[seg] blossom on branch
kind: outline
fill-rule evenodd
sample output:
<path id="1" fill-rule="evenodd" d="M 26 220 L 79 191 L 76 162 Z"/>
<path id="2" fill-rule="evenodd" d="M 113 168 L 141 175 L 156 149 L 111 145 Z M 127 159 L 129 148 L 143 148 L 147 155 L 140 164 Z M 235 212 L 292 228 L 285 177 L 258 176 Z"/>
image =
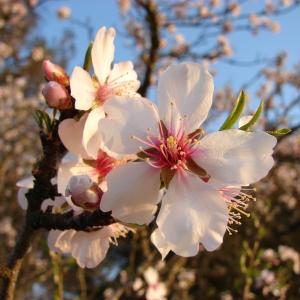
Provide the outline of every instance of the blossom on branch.
<path id="1" fill-rule="evenodd" d="M 136 92 L 139 87 L 140 83 L 137 79 L 137 75 L 133 68 L 132 62 L 128 61 L 117 63 L 111 67 L 114 57 L 114 47 L 115 29 L 102 27 L 97 33 L 91 52 L 91 56 L 94 72 L 92 78 L 87 71 L 80 67 L 75 67 L 72 73 L 70 80 L 71 94 L 75 99 L 75 109 L 86 111 L 91 111 L 88 116 L 84 132 L 83 141 L 89 153 L 89 144 L 94 142 L 89 140 L 93 128 L 97 127 L 97 123 L 104 115 L 103 104 L 109 99 L 114 96 L 129 96 L 134 97 L 138 95 Z"/>
<path id="2" fill-rule="evenodd" d="M 212 103 L 213 87 L 213 79 L 203 66 L 193 63 L 183 63 L 168 68 L 159 78 L 157 96 L 157 105 L 144 98 L 134 101 L 129 97 L 114 97 L 103 106 L 107 116 L 99 121 L 98 134 L 105 152 L 117 159 L 134 155 L 136 159 L 113 169 L 107 176 L 108 191 L 103 195 L 100 207 L 102 211 L 112 211 L 113 217 L 128 223 L 147 224 L 153 220 L 160 199 L 159 192 L 162 183 L 167 190 L 161 201 L 161 207 L 156 220 L 158 228 L 152 235 L 152 240 L 164 257 L 170 249 L 180 256 L 193 256 L 197 254 L 201 242 L 209 252 L 214 250 L 222 244 L 224 232 L 228 229 L 228 224 L 237 223 L 243 213 L 249 199 L 240 187 L 257 181 L 266 175 L 273 165 L 272 152 L 277 140 L 272 136 L 263 132 L 247 132 L 237 129 L 230 129 L 204 135 L 200 127 L 207 116 Z"/>

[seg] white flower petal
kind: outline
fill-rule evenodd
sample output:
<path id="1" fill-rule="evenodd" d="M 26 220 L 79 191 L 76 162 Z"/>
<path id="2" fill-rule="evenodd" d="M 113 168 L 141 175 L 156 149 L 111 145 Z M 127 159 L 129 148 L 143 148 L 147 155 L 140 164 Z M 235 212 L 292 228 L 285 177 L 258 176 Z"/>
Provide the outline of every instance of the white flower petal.
<path id="1" fill-rule="evenodd" d="M 54 200 L 53 200 L 49 198 L 44 200 L 41 205 L 41 209 L 44 213 L 49 207 L 57 208 L 61 206 L 66 202 L 66 198 L 61 196 L 56 196 Z"/>
<path id="2" fill-rule="evenodd" d="M 238 124 L 238 126 L 239 128 L 245 125 L 246 124 L 252 119 L 253 115 L 247 115 L 243 116 L 239 119 Z"/>
<path id="3" fill-rule="evenodd" d="M 25 188 L 29 189 L 33 188 L 34 184 L 34 178 L 33 176 L 29 176 L 29 177 L 24 178 L 20 180 L 16 183 L 16 186 L 20 188 Z"/>
<path id="4" fill-rule="evenodd" d="M 157 103 L 162 121 L 168 113 L 168 111 L 171 107 L 171 102 L 175 103 L 177 108 L 182 116 L 185 117 L 186 129 L 188 133 L 190 133 L 199 128 L 207 116 L 212 103 L 213 89 L 214 89 L 212 76 L 209 73 L 204 66 L 194 63 L 180 63 L 182 64 L 170 66 L 160 77 L 158 81 L 158 86 L 157 95 L 158 103 Z"/>
<path id="5" fill-rule="evenodd" d="M 150 285 L 147 290 L 145 295 L 147 300 L 167 300 L 167 298 L 165 297 L 167 294 L 167 289 L 164 283 L 160 282 L 158 282 L 154 285 Z"/>
<path id="6" fill-rule="evenodd" d="M 87 165 L 80 161 L 79 162 L 75 161 L 76 162 L 68 161 L 70 162 L 61 163 L 58 169 L 57 178 L 58 192 L 62 194 L 63 195 L 65 195 L 66 189 L 70 180 L 72 176 L 79 175 L 89 175 L 94 182 L 94 173 L 95 173 L 93 168 Z"/>
<path id="7" fill-rule="evenodd" d="M 162 257 L 162 260 L 164 260 L 167 255 L 170 251 L 171 249 L 169 245 L 164 238 L 159 229 L 155 229 L 151 235 L 151 240 L 152 242 L 159 251 Z"/>
<path id="8" fill-rule="evenodd" d="M 105 117 L 105 114 L 102 107 L 97 107 L 90 112 L 88 116 L 84 127 L 83 134 L 82 142 L 85 149 L 89 156 L 93 157 L 95 160 L 97 157 L 97 155 L 100 148 L 101 142 L 100 136 L 98 132 L 98 124 L 101 119 Z"/>
<path id="9" fill-rule="evenodd" d="M 211 251 L 217 248 L 222 242 L 227 227 L 228 215 L 228 208 L 220 192 L 209 189 L 209 186 L 201 181 L 196 175 L 188 173 L 182 175 L 177 173 L 172 180 L 165 196 L 162 201 L 162 206 L 157 219 L 157 224 L 162 236 L 169 245 L 172 251 L 179 255 L 187 257 L 197 255 L 199 248 L 199 242 L 203 243 L 206 249 Z"/>
<path id="10" fill-rule="evenodd" d="M 109 238 L 105 233 L 107 228 L 104 228 L 99 230 L 90 232 L 78 231 L 73 237 L 71 243 L 71 255 L 75 258 L 78 265 L 83 268 L 93 268 L 97 266 L 105 257 L 109 248 Z"/>
<path id="11" fill-rule="evenodd" d="M 159 275 L 157 270 L 152 267 L 148 267 L 144 272 L 143 274 L 146 281 L 149 285 L 154 284 L 159 282 Z"/>
<path id="12" fill-rule="evenodd" d="M 25 196 L 28 191 L 28 189 L 26 188 L 19 188 L 17 196 L 18 203 L 19 205 L 23 210 L 27 210 L 28 206 L 28 202 L 26 196 Z"/>
<path id="13" fill-rule="evenodd" d="M 156 204 L 159 196 L 160 182 L 160 175 L 159 171 L 151 167 L 144 162 L 131 162 L 116 168 L 109 173 L 107 177 L 108 191 L 104 193 L 100 204 L 101 211 L 112 211 L 112 215 L 116 218 L 126 223 L 146 224 L 152 221 L 155 212 L 157 208 Z"/>
<path id="14" fill-rule="evenodd" d="M 53 251 L 60 253 L 67 253 L 71 251 L 71 241 L 76 232 L 75 230 L 68 230 L 64 231 L 58 230 L 50 230 L 49 234 L 48 235 L 48 247 Z"/>
<path id="15" fill-rule="evenodd" d="M 137 98 L 133 99 L 125 97 L 113 97 L 104 104 L 104 111 L 107 113 L 108 117 L 99 121 L 99 132 L 103 143 L 102 147 L 105 152 L 112 157 L 121 158 L 127 155 L 135 154 L 140 151 L 140 147 L 149 148 L 149 147 L 138 140 L 135 137 L 145 140 L 148 135 L 158 137 L 158 119 L 154 104 L 145 98 Z"/>
<path id="16" fill-rule="evenodd" d="M 137 74 L 134 69 L 133 63 L 130 61 L 124 61 L 126 62 L 122 62 L 115 64 L 114 64 L 113 68 L 110 73 L 108 80 L 108 83 L 113 85 L 117 83 L 125 82 L 130 81 L 138 81 L 137 78 Z"/>
<path id="17" fill-rule="evenodd" d="M 95 101 L 95 96 L 96 90 L 93 81 L 88 72 L 83 69 L 80 67 L 75 67 L 71 75 L 70 80 L 71 95 L 75 98 L 75 108 L 79 110 L 89 110 L 92 106 L 94 99 Z"/>
<path id="18" fill-rule="evenodd" d="M 133 66 L 132 62 L 128 61 L 124 62 L 123 62 L 116 64 L 114 64 L 114 66 L 110 74 L 108 81 L 109 86 L 113 89 L 114 94 L 122 96 L 136 96 L 134 97 L 140 96 L 135 92 L 139 89 L 140 83 L 138 79 L 137 81 L 137 75 L 133 68 Z"/>
<path id="19" fill-rule="evenodd" d="M 226 185 L 240 186 L 244 185 L 248 185 L 257 181 L 266 176 L 269 171 L 272 167 L 274 163 L 272 156 L 273 149 L 276 144 L 276 138 L 264 132 L 247 132 L 236 129 L 230 129 L 209 134 L 199 141 L 197 154 L 194 157 L 195 162 L 207 171 L 210 176 L 218 181 L 222 182 Z"/>
<path id="20" fill-rule="evenodd" d="M 94 71 L 100 83 L 100 84 L 104 84 L 106 80 L 110 73 L 111 68 L 111 64 L 114 58 L 114 48 L 115 28 L 110 28 L 106 29 L 106 27 L 102 27 L 97 33 L 93 45 L 91 55 L 92 55 L 92 59 Z"/>
<path id="21" fill-rule="evenodd" d="M 74 119 L 66 119 L 61 122 L 58 130 L 59 136 L 62 142 L 67 149 L 73 154 L 82 157 L 83 159 L 87 159 L 90 158 L 83 145 L 83 134 L 86 122 L 89 115 L 90 114 L 86 113 L 80 118 L 79 122 Z"/>
<path id="22" fill-rule="evenodd" d="M 78 265 L 83 268 L 94 268 L 104 259 L 109 248 L 109 240 L 110 236 L 108 234 L 109 232 L 105 226 L 104 228 L 96 231 L 89 232 L 70 230 L 63 231 L 57 230 L 50 230 L 48 237 L 48 245 L 51 250 L 59 253 L 70 254 L 75 258 Z"/>
<path id="23" fill-rule="evenodd" d="M 34 178 L 33 176 L 29 176 L 29 177 L 24 178 L 16 183 L 16 186 L 19 188 L 17 197 L 18 203 L 21 208 L 25 210 L 27 210 L 28 206 L 28 202 L 26 197 L 25 195 L 28 191 L 29 189 L 33 188 L 34 182 L 33 183 Z"/>

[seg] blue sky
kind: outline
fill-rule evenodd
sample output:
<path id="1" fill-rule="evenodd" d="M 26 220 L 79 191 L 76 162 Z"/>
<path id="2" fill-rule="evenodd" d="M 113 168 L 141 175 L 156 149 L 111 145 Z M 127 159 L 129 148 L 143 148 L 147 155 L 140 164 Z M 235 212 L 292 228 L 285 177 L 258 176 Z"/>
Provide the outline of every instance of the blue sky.
<path id="1" fill-rule="evenodd" d="M 63 5 L 69 6 L 72 11 L 72 17 L 78 20 L 84 21 L 89 19 L 95 33 L 97 29 L 103 26 L 112 26 L 117 28 L 118 34 L 116 41 L 116 46 L 115 61 L 134 59 L 134 51 L 126 47 L 126 40 L 124 36 L 125 31 L 123 28 L 122 18 L 119 13 L 117 4 L 117 0 L 106 1 L 102 0 L 76 0 L 54 1 L 52 0 L 38 8 L 42 17 L 37 29 L 38 33 L 42 34 L 48 38 L 50 42 L 58 38 L 60 32 L 67 28 L 73 29 L 76 33 L 76 53 L 70 63 L 69 69 L 76 65 L 81 65 L 88 40 L 86 31 L 68 21 L 62 21 L 57 18 L 56 14 L 56 10 Z M 291 66 L 300 60 L 300 42 L 299 38 L 300 18 L 300 6 L 296 9 L 288 14 L 271 19 L 280 21 L 281 25 L 281 29 L 280 33 L 273 33 L 269 31 L 261 31 L 256 37 L 247 32 L 229 34 L 229 38 L 236 54 L 235 58 L 241 61 L 250 61 L 257 57 L 271 57 L 281 51 L 287 51 L 288 55 L 288 65 Z M 215 78 L 215 84 L 217 88 L 222 86 L 227 83 L 238 89 L 258 72 L 259 66 L 251 67 L 237 67 L 221 62 L 212 65 L 218 72 Z M 264 1 L 250 0 L 245 4 L 245 11 L 261 7 Z M 187 39 L 192 38 L 194 33 L 187 31 Z M 253 94 L 255 86 L 248 91 Z"/>

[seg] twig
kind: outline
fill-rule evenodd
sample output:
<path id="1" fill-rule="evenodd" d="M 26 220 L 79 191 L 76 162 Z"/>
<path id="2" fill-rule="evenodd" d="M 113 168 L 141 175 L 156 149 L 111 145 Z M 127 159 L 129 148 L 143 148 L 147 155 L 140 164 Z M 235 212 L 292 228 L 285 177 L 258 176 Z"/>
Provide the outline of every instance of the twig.
<path id="1" fill-rule="evenodd" d="M 159 37 L 159 27 L 157 18 L 158 14 L 156 5 L 153 1 L 143 0 L 136 0 L 136 3 L 145 10 L 146 14 L 145 18 L 145 22 L 147 23 L 149 29 L 151 45 L 149 51 L 149 55 L 146 62 L 146 68 L 143 80 L 138 92 L 143 96 L 145 96 L 149 87 L 151 84 L 151 77 L 154 71 L 156 63 L 158 58 L 159 42 L 160 38 Z"/>
<path id="2" fill-rule="evenodd" d="M 41 229 L 41 228 L 49 230 L 53 229 L 62 230 L 66 230 L 73 229 L 79 231 L 84 231 L 88 230 L 93 227 L 98 226 L 104 226 L 112 224 L 116 222 L 109 211 L 105 213 L 99 210 L 91 212 L 85 212 L 78 215 L 74 215 L 73 211 L 61 214 L 54 214 L 50 212 L 46 212 L 38 211 L 30 214 L 30 218 L 29 223 L 33 229 Z"/>

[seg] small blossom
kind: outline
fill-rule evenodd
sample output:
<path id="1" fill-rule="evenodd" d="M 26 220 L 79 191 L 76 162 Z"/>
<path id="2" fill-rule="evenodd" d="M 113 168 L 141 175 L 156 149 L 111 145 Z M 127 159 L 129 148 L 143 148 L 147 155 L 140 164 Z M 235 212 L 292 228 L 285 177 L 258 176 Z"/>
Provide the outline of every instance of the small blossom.
<path id="1" fill-rule="evenodd" d="M 54 81 L 49 81 L 45 86 L 42 91 L 42 93 L 46 100 L 48 106 L 52 108 L 56 108 L 62 110 L 68 109 L 72 107 L 72 102 L 70 97 L 66 89 L 60 84 Z"/>
<path id="2" fill-rule="evenodd" d="M 235 16 L 239 16 L 241 12 L 241 8 L 239 4 L 235 2 L 231 2 L 233 3 L 230 3 L 228 9 L 229 7 L 230 12 Z"/>
<path id="3" fill-rule="evenodd" d="M 32 59 L 35 61 L 41 61 L 44 57 L 45 54 L 44 49 L 43 47 L 34 47 L 32 50 Z"/>
<path id="4" fill-rule="evenodd" d="M 71 9 L 67 6 L 63 6 L 61 7 L 57 10 L 57 14 L 59 18 L 63 20 L 69 18 L 71 15 Z"/>
<path id="5" fill-rule="evenodd" d="M 101 199 L 103 192 L 96 183 L 93 182 L 89 176 L 85 175 L 81 175 L 79 176 L 75 176 L 71 177 L 66 190 L 66 196 L 71 196 L 72 201 L 75 205 L 83 208 L 87 210 L 94 210 L 98 208 L 100 204 Z"/>
<path id="6" fill-rule="evenodd" d="M 43 70 L 45 78 L 49 81 L 54 81 L 64 86 L 68 86 L 69 84 L 69 78 L 64 69 L 58 65 L 54 64 L 48 60 L 44 60 L 43 65 Z"/>
<path id="7" fill-rule="evenodd" d="M 105 116 L 103 105 L 110 99 L 115 96 L 128 96 L 135 97 L 139 94 L 135 93 L 139 87 L 140 83 L 137 79 L 137 75 L 133 68 L 132 62 L 128 61 L 115 64 L 111 67 L 114 56 L 114 47 L 115 29 L 102 27 L 97 33 L 92 47 L 91 56 L 95 75 L 92 78 L 89 73 L 80 67 L 75 67 L 72 73 L 70 80 L 71 95 L 75 98 L 75 109 L 87 111 L 92 110 L 88 116 L 86 123 L 86 127 L 83 134 L 83 144 L 89 153 L 89 141 L 93 138 L 95 126 L 101 118 Z"/>
<path id="8" fill-rule="evenodd" d="M 166 285 L 159 280 L 159 276 L 158 272 L 154 268 L 150 267 L 145 270 L 144 274 L 143 274 L 148 286 L 146 291 L 146 295 L 145 295 L 147 300 L 167 300 L 166 296 L 167 294 L 167 290 Z"/>
<path id="9" fill-rule="evenodd" d="M 118 1 L 119 7 L 120 9 L 122 14 L 126 14 L 130 9 L 131 5 L 131 0 L 120 0 Z"/>
<path id="10" fill-rule="evenodd" d="M 278 249 L 279 255 L 281 259 L 281 260 L 285 261 L 290 260 L 293 262 L 293 269 L 295 273 L 296 274 L 300 274 L 300 255 L 297 251 L 292 248 L 287 246 L 281 245 Z"/>

